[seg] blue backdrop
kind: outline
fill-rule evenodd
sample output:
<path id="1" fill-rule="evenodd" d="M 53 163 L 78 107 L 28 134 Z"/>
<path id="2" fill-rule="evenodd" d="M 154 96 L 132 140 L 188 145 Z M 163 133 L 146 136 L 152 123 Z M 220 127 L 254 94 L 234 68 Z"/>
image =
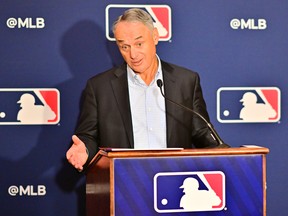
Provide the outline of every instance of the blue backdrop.
<path id="1" fill-rule="evenodd" d="M 186 1 L 182 0 L 166 0 L 164 6 L 162 1 L 94 1 L 90 0 L 82 1 L 69 0 L 51 1 L 39 1 L 1 0 L 0 8 L 0 161 L 2 168 L 0 180 L 0 215 L 50 216 L 63 215 L 79 216 L 85 214 L 85 177 L 77 173 L 65 160 L 65 153 L 69 147 L 79 111 L 81 92 L 88 78 L 122 62 L 114 42 L 107 38 L 106 28 L 112 27 L 110 22 L 117 12 L 132 6 L 124 4 L 136 4 L 155 13 L 154 20 L 163 24 L 167 32 L 158 46 L 158 55 L 164 60 L 187 67 L 200 73 L 202 86 L 212 123 L 226 142 L 235 147 L 245 144 L 261 145 L 270 149 L 267 162 L 267 207 L 268 215 L 281 215 L 287 210 L 288 188 L 286 166 L 288 162 L 288 148 L 285 133 L 287 133 L 287 59 L 288 45 L 287 38 L 288 30 L 286 26 L 288 2 L 283 0 L 256 0 L 252 1 L 242 0 L 225 1 L 201 0 Z M 22 104 L 18 100 L 25 93 L 33 95 L 38 105 L 50 107 L 57 116 L 48 121 L 44 119 L 36 124 L 25 124 L 17 119 L 17 114 Z M 238 115 L 243 105 L 239 101 L 246 92 L 252 92 L 258 97 L 258 103 L 270 105 L 276 114 L 267 119 L 253 120 L 242 120 Z"/>

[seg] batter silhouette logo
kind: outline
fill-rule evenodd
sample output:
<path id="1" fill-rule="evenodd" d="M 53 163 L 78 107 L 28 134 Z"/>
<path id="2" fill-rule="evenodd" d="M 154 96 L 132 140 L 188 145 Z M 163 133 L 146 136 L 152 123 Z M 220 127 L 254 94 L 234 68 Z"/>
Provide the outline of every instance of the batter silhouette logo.
<path id="1" fill-rule="evenodd" d="M 139 8 L 144 10 L 150 14 L 153 20 L 155 28 L 156 27 L 157 27 L 159 34 L 159 41 L 168 41 L 170 40 L 172 36 L 171 27 L 172 26 L 171 21 L 171 8 L 167 5 L 138 5 L 118 4 L 111 4 L 106 7 L 106 38 L 111 41 L 116 41 L 112 32 L 112 28 L 113 22 L 117 19 L 120 14 L 123 14 L 124 11 L 131 8 Z"/>
<path id="2" fill-rule="evenodd" d="M 217 118 L 219 122 L 224 123 L 268 123 L 279 122 L 281 115 L 281 93 L 278 87 L 223 87 L 218 89 L 217 94 Z"/>
<path id="3" fill-rule="evenodd" d="M 220 211 L 224 209 L 226 204 L 225 193 L 225 176 L 223 172 L 219 171 L 201 171 L 197 172 L 167 172 L 157 173 L 154 177 L 154 209 L 159 213 L 171 213 L 190 212 L 213 211 Z"/>
<path id="4" fill-rule="evenodd" d="M 0 89 L 0 125 L 49 125 L 58 124 L 60 120 L 60 92 L 56 89 L 40 89 L 42 88 L 26 89 L 10 88 L 8 89 Z"/>

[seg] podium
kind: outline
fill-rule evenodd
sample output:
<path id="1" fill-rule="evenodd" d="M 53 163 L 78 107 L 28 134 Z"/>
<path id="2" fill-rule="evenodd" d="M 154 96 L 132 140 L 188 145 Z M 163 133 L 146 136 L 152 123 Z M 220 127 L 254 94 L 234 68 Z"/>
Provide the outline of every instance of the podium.
<path id="1" fill-rule="evenodd" d="M 186 149 L 140 150 L 116 149 L 100 150 L 91 162 L 86 175 L 86 216 L 104 216 L 113 215 L 118 216 L 141 215 L 145 216 L 162 215 L 230 215 L 246 215 L 261 216 L 266 215 L 266 155 L 270 149 L 256 146 L 222 149 Z"/>

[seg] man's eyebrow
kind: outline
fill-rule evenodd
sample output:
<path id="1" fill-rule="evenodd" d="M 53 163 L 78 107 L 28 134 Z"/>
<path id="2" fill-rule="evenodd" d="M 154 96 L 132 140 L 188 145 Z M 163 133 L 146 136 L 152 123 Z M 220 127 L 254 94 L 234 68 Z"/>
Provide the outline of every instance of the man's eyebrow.
<path id="1" fill-rule="evenodd" d="M 117 42 L 120 43 L 124 42 L 124 40 L 118 40 L 116 39 Z"/>
<path id="2" fill-rule="evenodd" d="M 141 39 L 142 37 L 143 36 L 138 36 L 140 37 L 135 38 L 135 40 Z"/>
<path id="3" fill-rule="evenodd" d="M 118 39 L 115 40 L 119 43 L 124 43 L 125 41 L 120 39 L 116 40 Z M 137 37 L 133 40 L 137 40 L 143 38 L 142 36 L 138 36 L 140 37 Z"/>

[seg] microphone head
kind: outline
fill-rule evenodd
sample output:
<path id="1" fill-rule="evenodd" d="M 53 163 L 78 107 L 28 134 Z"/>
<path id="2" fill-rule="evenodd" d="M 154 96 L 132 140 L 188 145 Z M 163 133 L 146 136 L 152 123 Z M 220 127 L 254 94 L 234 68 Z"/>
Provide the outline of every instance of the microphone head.
<path id="1" fill-rule="evenodd" d="M 157 81 L 157 85 L 160 89 L 163 85 L 163 83 L 161 79 L 158 79 Z"/>

